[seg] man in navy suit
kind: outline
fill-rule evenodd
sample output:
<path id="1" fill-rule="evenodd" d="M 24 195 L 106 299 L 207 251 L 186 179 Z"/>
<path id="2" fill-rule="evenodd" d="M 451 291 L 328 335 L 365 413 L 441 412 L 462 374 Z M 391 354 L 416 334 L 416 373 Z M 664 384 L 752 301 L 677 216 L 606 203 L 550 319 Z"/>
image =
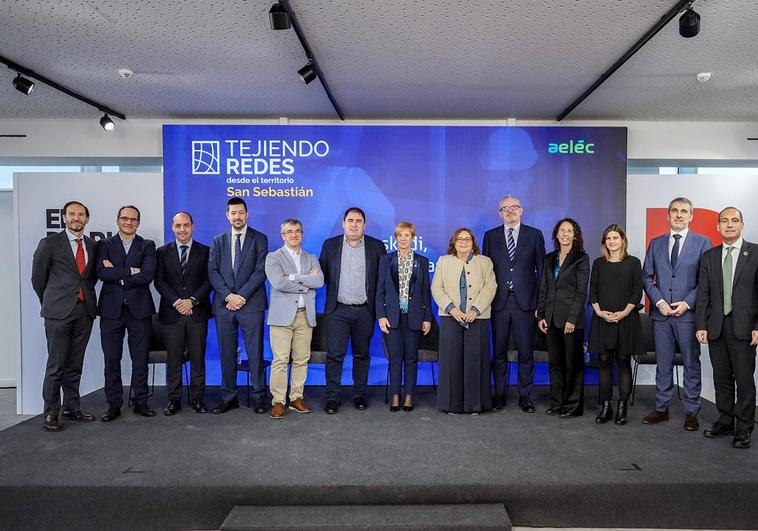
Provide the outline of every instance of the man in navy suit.
<path id="1" fill-rule="evenodd" d="M 231 226 L 231 230 L 216 236 L 212 242 L 209 259 L 209 279 L 214 291 L 212 309 L 215 320 L 219 344 L 222 375 L 221 390 L 223 394 L 221 403 L 213 409 L 212 413 L 220 414 L 239 407 L 237 392 L 237 366 L 238 330 L 241 329 L 251 372 L 255 412 L 261 414 L 266 413 L 265 395 L 265 369 L 263 358 L 264 313 L 267 307 L 267 299 L 265 289 L 265 263 L 268 252 L 267 236 L 247 225 L 249 214 L 245 200 L 234 196 L 227 203 L 226 216 Z"/>
<path id="2" fill-rule="evenodd" d="M 545 255 L 544 238 L 540 230 L 521 223 L 523 209 L 519 199 L 508 195 L 499 202 L 499 214 L 505 224 L 486 231 L 483 241 L 482 253 L 493 261 L 497 284 L 497 291 L 492 304 L 491 324 L 494 343 L 493 368 L 495 383 L 495 397 L 492 409 L 499 412 L 506 404 L 505 390 L 507 381 L 507 354 L 512 330 L 518 351 L 518 375 L 519 407 L 525 412 L 534 413 L 535 409 L 530 397 L 533 382 L 534 364 L 533 353 L 536 322 L 535 318 L 538 284 L 542 271 Z"/>
<path id="3" fill-rule="evenodd" d="M 643 267 L 643 284 L 650 301 L 650 317 L 653 324 L 656 355 L 656 408 L 642 420 L 646 424 L 656 424 L 669 419 L 669 407 L 673 394 L 673 365 L 675 353 L 680 352 L 683 358 L 684 402 L 686 409 L 684 429 L 688 431 L 696 431 L 700 428 L 697 417 L 700 407 L 701 375 L 700 348 L 696 338 L 695 308 L 700 260 L 701 255 L 711 247 L 710 239 L 689 230 L 688 226 L 693 218 L 694 210 L 692 202 L 685 197 L 677 197 L 669 203 L 667 218 L 671 228 L 669 232 L 651 240 L 646 255 Z"/>
<path id="4" fill-rule="evenodd" d="M 186 351 L 190 362 L 190 405 L 196 413 L 207 413 L 207 408 L 203 400 L 205 385 L 205 357 L 207 330 L 207 322 L 210 317 L 210 284 L 208 276 L 209 247 L 193 239 L 194 223 L 189 212 L 177 212 L 172 219 L 172 230 L 176 239 L 157 249 L 157 270 L 155 278 L 155 288 L 161 294 L 159 314 L 167 356 L 166 366 L 169 400 L 163 415 L 175 415 L 181 408 L 182 362 Z"/>
<path id="5" fill-rule="evenodd" d="M 105 360 L 105 393 L 109 408 L 100 421 L 107 422 L 119 417 L 123 399 L 123 390 L 121 376 L 121 363 L 124 335 L 128 330 L 128 344 L 132 365 L 131 388 L 134 398 L 134 413 L 142 416 L 151 417 L 156 414 L 148 405 L 148 357 L 152 324 L 151 320 L 155 310 L 149 286 L 154 277 L 157 263 L 154 241 L 144 239 L 136 233 L 140 223 L 140 212 L 134 205 L 120 207 L 117 216 L 118 233 L 112 237 L 101 241 L 97 248 L 96 268 L 98 277 L 103 283 L 98 308 L 100 319 L 101 342 Z"/>
<path id="6" fill-rule="evenodd" d="M 327 334 L 326 389 L 327 400 L 325 409 L 328 414 L 337 414 L 340 403 L 342 367 L 350 338 L 353 356 L 353 396 L 355 409 L 362 410 L 367 408 L 366 391 L 370 359 L 369 348 L 375 321 L 375 300 L 379 260 L 386 252 L 383 242 L 365 235 L 365 214 L 359 207 L 351 207 L 346 210 L 343 217 L 344 234 L 324 240 L 319 259 L 327 287 L 324 311 Z"/>

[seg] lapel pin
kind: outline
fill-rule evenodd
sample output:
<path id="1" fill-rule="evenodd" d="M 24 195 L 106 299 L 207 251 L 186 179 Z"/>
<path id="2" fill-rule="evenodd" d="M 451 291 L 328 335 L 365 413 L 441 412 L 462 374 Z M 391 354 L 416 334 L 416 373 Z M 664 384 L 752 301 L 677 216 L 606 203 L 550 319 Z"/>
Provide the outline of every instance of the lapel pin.
<path id="1" fill-rule="evenodd" d="M 748 254 L 748 251 L 744 251 L 743 254 L 743 256 L 748 256 L 749 252 Z"/>

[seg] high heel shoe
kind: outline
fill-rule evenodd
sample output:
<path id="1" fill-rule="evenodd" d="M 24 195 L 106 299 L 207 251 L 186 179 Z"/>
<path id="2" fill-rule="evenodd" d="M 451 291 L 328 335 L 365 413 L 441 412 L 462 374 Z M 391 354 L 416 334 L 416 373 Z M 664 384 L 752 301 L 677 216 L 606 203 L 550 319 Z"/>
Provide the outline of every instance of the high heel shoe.
<path id="1" fill-rule="evenodd" d="M 392 399 L 392 403 L 390 406 L 390 411 L 392 412 L 396 412 L 400 410 L 400 399 L 399 395 L 393 395 Z"/>
<path id="2" fill-rule="evenodd" d="M 414 406 L 412 400 L 409 402 L 408 398 L 406 395 L 405 404 L 403 405 L 403 409 L 405 412 L 409 412 L 413 410 L 414 408 Z"/>
<path id="3" fill-rule="evenodd" d="M 627 401 L 623 401 L 619 400 L 617 406 L 617 410 L 614 422 L 617 425 L 625 425 L 627 422 Z"/>
<path id="4" fill-rule="evenodd" d="M 596 416 L 595 422 L 599 424 L 603 424 L 607 422 L 613 418 L 613 413 L 612 404 L 610 400 L 604 400 L 602 403 L 601 410 L 597 417 Z"/>

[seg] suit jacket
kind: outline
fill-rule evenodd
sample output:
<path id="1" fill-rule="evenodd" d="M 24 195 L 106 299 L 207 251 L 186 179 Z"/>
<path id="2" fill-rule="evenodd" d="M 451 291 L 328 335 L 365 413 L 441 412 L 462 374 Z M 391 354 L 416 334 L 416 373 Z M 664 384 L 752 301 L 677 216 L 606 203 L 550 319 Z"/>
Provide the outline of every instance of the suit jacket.
<path id="1" fill-rule="evenodd" d="M 128 304 L 130 313 L 134 318 L 143 319 L 151 317 L 155 310 L 149 286 L 153 280 L 157 264 L 155 243 L 136 234 L 126 255 L 121 237 L 117 234 L 109 238 L 101 241 L 97 247 L 97 260 L 95 264 L 98 278 L 103 282 L 98 308 L 98 315 L 111 319 L 118 319 L 121 315 L 124 302 Z M 109 260 L 114 266 L 107 269 L 103 264 L 103 260 Z M 131 275 L 131 267 L 140 268 L 140 273 Z"/>
<path id="2" fill-rule="evenodd" d="M 695 322 L 695 313 L 700 259 L 703 253 L 711 248 L 710 240 L 705 236 L 689 231 L 680 250 L 675 270 L 671 268 L 669 247 L 670 232 L 651 240 L 645 258 L 643 268 L 643 286 L 650 300 L 650 319 L 658 321 L 665 321 L 670 318 L 680 320 L 684 322 Z M 669 303 L 679 301 L 685 301 L 692 311 L 688 311 L 678 318 L 662 315 L 655 304 L 662 299 Z"/>
<path id="3" fill-rule="evenodd" d="M 376 319 L 387 318 L 391 328 L 399 328 L 400 316 L 398 253 L 394 252 L 380 257 L 376 298 Z M 408 311 L 408 325 L 411 330 L 421 330 L 423 321 L 432 322 L 432 312 L 429 273 L 429 262 L 427 258 L 414 252 L 413 261 L 413 268 L 409 284 Z"/>
<path id="4" fill-rule="evenodd" d="M 546 255 L 540 283 L 537 308 L 537 318 L 546 320 L 548 324 L 563 328 L 567 322 L 573 323 L 577 329 L 585 329 L 585 308 L 590 270 L 588 254 L 581 252 L 570 252 L 564 260 L 557 279 L 555 275 L 555 267 L 559 254 L 557 250 Z"/>
<path id="5" fill-rule="evenodd" d="M 231 313 L 226 308 L 225 298 L 230 294 L 237 294 L 245 298 L 247 302 L 239 311 L 246 312 L 261 312 L 267 309 L 267 299 L 265 289 L 265 262 L 268 251 L 268 239 L 264 234 L 248 226 L 242 249 L 242 257 L 240 267 L 236 279 L 233 273 L 231 258 L 231 229 L 215 237 L 212 243 L 209 258 L 209 279 L 214 291 L 212 309 L 215 316 L 224 315 Z"/>
<path id="6" fill-rule="evenodd" d="M 538 280 L 541 278 L 545 255 L 545 247 L 544 238 L 540 230 L 521 223 L 513 264 L 508 253 L 505 233 L 503 224 L 486 232 L 483 241 L 482 254 L 492 260 L 498 288 L 492 304 L 493 311 L 500 311 L 504 309 L 509 294 L 508 287 L 508 281 L 513 280 L 514 294 L 519 307 L 523 310 L 530 311 L 536 309 L 537 301 Z"/>
<path id="7" fill-rule="evenodd" d="M 80 276 L 75 257 L 72 251 L 67 231 L 63 230 L 59 233 L 41 239 L 33 257 L 31 282 L 41 304 L 40 315 L 45 318 L 62 319 L 70 315 L 76 305 L 79 289 L 83 290 L 88 314 L 94 319 L 96 315 L 96 296 L 94 288 L 97 278 L 95 269 L 96 257 L 96 242 L 87 236 L 83 236 L 83 243 L 87 252 L 87 260 L 84 273 Z"/>
<path id="8" fill-rule="evenodd" d="M 475 255 L 465 267 L 468 283 L 466 308 L 476 307 L 480 312 L 478 319 L 489 319 L 491 312 L 491 304 L 498 288 L 492 262 L 487 256 Z M 447 316 L 446 309 L 451 303 L 457 308 L 461 308 L 460 279 L 465 264 L 454 255 L 444 255 L 439 257 L 432 282 L 431 288 L 433 297 L 437 304 L 440 316 Z"/>
<path id="9" fill-rule="evenodd" d="M 330 314 L 336 310 L 341 266 L 342 250 L 344 235 L 338 235 L 324 241 L 319 258 L 327 288 L 324 314 Z M 366 262 L 366 275 L 365 284 L 367 299 L 372 315 L 375 311 L 376 287 L 378 277 L 378 269 L 380 257 L 386 254 L 386 249 L 383 242 L 364 234 L 364 239 Z"/>
<path id="10" fill-rule="evenodd" d="M 187 259 L 186 274 L 182 274 L 176 242 L 173 241 L 157 249 L 157 268 L 154 282 L 156 289 L 161 296 L 159 306 L 159 320 L 165 324 L 173 324 L 177 322 L 181 315 L 174 307 L 174 303 L 179 299 L 195 299 L 192 316 L 192 320 L 196 322 L 206 321 L 211 317 L 210 298 L 210 284 L 208 276 L 209 247 L 193 240 Z"/>
<path id="11" fill-rule="evenodd" d="M 758 245 L 743 240 L 733 279 L 732 298 L 732 312 L 735 337 L 741 340 L 751 340 L 751 330 L 758 330 Z M 705 252 L 701 257 L 696 312 L 697 330 L 708 330 L 709 341 L 720 338 L 723 322 L 723 283 L 721 258 L 724 245 L 720 245 Z"/>
<path id="12" fill-rule="evenodd" d="M 301 274 L 298 271 L 295 263 L 284 245 L 279 249 L 267 255 L 265 263 L 265 273 L 271 287 L 270 292 L 271 298 L 267 321 L 268 326 L 288 326 L 293 323 L 298 307 L 300 294 L 304 298 L 307 320 L 311 327 L 316 327 L 316 315 L 315 304 L 316 294 L 315 290 L 323 286 L 324 282 L 324 276 L 317 258 L 303 249 L 299 258 Z M 307 273 L 314 268 L 319 272 L 315 276 Z M 289 276 L 294 274 L 293 281 Z"/>

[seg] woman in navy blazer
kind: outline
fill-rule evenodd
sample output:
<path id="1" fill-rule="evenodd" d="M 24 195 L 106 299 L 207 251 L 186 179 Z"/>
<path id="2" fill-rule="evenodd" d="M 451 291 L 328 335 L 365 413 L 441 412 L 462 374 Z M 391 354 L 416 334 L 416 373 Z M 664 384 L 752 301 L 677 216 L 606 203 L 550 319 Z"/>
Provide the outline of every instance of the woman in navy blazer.
<path id="1" fill-rule="evenodd" d="M 585 323 L 585 308 L 590 270 L 588 256 L 584 250 L 581 229 L 577 222 L 570 218 L 564 218 L 556 224 L 552 234 L 555 250 L 546 256 L 539 286 L 537 309 L 538 328 L 547 335 L 550 381 L 550 408 L 545 412 L 549 415 L 558 415 L 562 418 L 578 417 L 583 414 L 584 353 L 583 346 Z"/>
<path id="2" fill-rule="evenodd" d="M 415 235 L 415 228 L 412 223 L 401 221 L 394 230 L 398 251 L 380 257 L 376 299 L 376 312 L 380 329 L 387 335 L 386 339 L 389 355 L 390 388 L 392 396 L 390 409 L 393 413 L 400 409 L 400 392 L 403 368 L 405 368 L 405 395 L 403 409 L 410 412 L 413 408 L 413 396 L 417 379 L 417 359 L 419 342 L 421 333 L 428 334 L 431 329 L 432 314 L 428 259 L 411 251 L 411 244 Z"/>

